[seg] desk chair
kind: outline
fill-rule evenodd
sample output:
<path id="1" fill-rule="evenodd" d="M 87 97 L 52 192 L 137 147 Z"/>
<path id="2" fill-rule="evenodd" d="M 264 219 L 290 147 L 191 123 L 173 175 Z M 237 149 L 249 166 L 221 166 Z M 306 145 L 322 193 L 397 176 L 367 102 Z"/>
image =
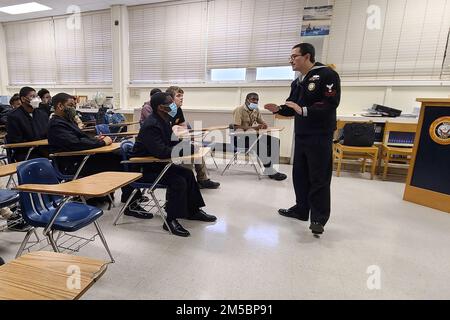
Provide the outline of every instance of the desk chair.
<path id="1" fill-rule="evenodd" d="M 120 211 L 115 219 L 113 224 L 117 225 L 119 220 L 123 214 L 126 208 L 132 204 L 131 201 L 139 189 L 143 195 L 146 191 L 151 195 L 152 199 L 145 205 L 138 200 L 136 200 L 139 205 L 149 211 L 156 207 L 157 208 L 157 212 L 162 218 L 164 223 L 167 227 L 169 231 L 171 230 L 166 220 L 164 211 L 159 201 L 156 197 L 154 193 L 156 189 L 166 189 L 167 187 L 161 184 L 156 184 L 149 182 L 134 182 L 129 185 L 134 189 L 133 191 Z M 121 143 L 121 152 L 123 161 L 129 160 L 129 156 L 133 148 L 134 144 L 133 142 L 128 140 Z M 130 172 L 131 168 L 129 164 L 123 163 L 125 173 L 126 172 Z"/>
<path id="2" fill-rule="evenodd" d="M 363 147 L 349 146 L 336 142 L 333 147 L 333 160 L 337 165 L 336 176 L 339 177 L 340 175 L 343 160 L 346 159 L 361 160 L 361 173 L 365 173 L 367 160 L 370 159 L 371 163 L 371 170 L 370 177 L 372 181 L 374 176 L 375 175 L 379 148 L 373 145 L 369 147 Z M 335 137 L 339 136 L 340 131 L 344 128 L 346 122 L 338 120 L 337 123 L 337 129 L 335 135 Z"/>
<path id="3" fill-rule="evenodd" d="M 383 180 L 386 180 L 389 164 L 393 162 L 406 164 L 410 164 L 413 148 L 415 134 L 417 130 L 417 124 L 405 123 L 398 123 L 386 122 L 383 137 L 382 153 L 383 171 Z"/>
<path id="4" fill-rule="evenodd" d="M 211 149 L 211 151 L 210 155 L 217 170 L 218 168 L 218 166 L 215 159 L 213 154 L 215 150 L 216 144 L 216 143 L 211 141 L 207 141 L 203 140 L 206 136 L 208 133 L 202 135 L 202 147 L 207 147 Z M 187 128 L 188 130 L 192 130 L 192 126 L 188 123 L 187 124 Z"/>
<path id="5" fill-rule="evenodd" d="M 254 133 L 250 134 L 255 136 L 255 141 L 250 144 L 249 140 L 249 146 L 245 148 L 245 138 L 248 136 L 241 133 L 239 135 L 234 131 L 230 131 L 229 137 L 233 144 L 233 150 L 234 154 L 231 160 L 227 164 L 222 172 L 223 176 L 227 170 L 231 167 L 231 165 L 237 164 L 238 157 L 240 154 L 245 156 L 246 160 L 248 158 L 251 162 L 251 164 L 255 171 L 259 181 L 261 178 L 261 173 L 260 173 L 262 165 L 260 162 L 259 158 L 255 149 L 259 140 L 261 135 L 258 136 Z M 253 160 L 252 156 L 253 157 L 257 160 Z"/>
<path id="6" fill-rule="evenodd" d="M 4 189 L 0 189 L 0 209 L 7 208 L 12 208 L 18 203 L 19 199 L 19 194 L 15 191 Z M 16 214 L 13 214 L 12 217 L 4 218 L 8 220 L 7 223 L 7 228 L 10 228 L 22 223 L 22 220 L 18 215 L 16 220 Z M 0 231 L 4 231 L 4 228 L 1 228 Z M 13 220 L 10 219 L 14 216 Z"/>
<path id="7" fill-rule="evenodd" d="M 1 146 L 0 158 L 0 162 L 4 163 L 2 164 L 7 164 L 8 162 L 8 160 L 7 149 L 3 148 L 3 146 Z"/>
<path id="8" fill-rule="evenodd" d="M 99 124 L 95 125 L 96 134 L 98 135 L 105 134 L 110 134 L 111 132 L 108 124 Z"/>
<path id="9" fill-rule="evenodd" d="M 123 127 L 119 127 L 119 130 L 116 132 L 112 132 L 110 126 L 109 128 L 109 124 L 97 124 L 99 125 L 95 125 L 96 134 L 99 135 L 106 134 L 117 133 L 122 132 Z M 118 142 L 131 138 L 131 136 L 129 137 L 117 137 L 111 136 L 112 141 L 114 142 Z"/>
<path id="10" fill-rule="evenodd" d="M 53 201 L 53 197 L 45 194 L 23 192 L 19 192 L 19 196 L 23 219 L 32 227 L 27 233 L 17 253 L 16 258 L 21 255 L 27 244 L 31 234 L 35 228 L 44 228 L 44 234 L 47 238 L 55 252 L 60 252 L 60 249 L 78 252 L 80 248 L 91 241 L 95 240 L 95 236 L 99 236 L 112 262 L 115 262 L 97 220 L 104 213 L 101 209 L 77 202 L 70 202 L 72 197 L 66 197 L 58 204 Z M 19 185 L 26 184 L 58 184 L 59 182 L 53 167 L 48 159 L 43 158 L 39 158 L 24 162 L 18 166 L 17 173 Z M 57 243 L 63 233 L 64 237 L 67 232 L 75 232 L 93 223 L 97 232 L 92 238 L 88 239 L 76 236 L 70 236 L 79 240 L 75 243 L 86 241 L 75 248 L 68 247 L 64 247 L 64 242 Z M 54 231 L 60 231 L 57 240 L 54 239 Z"/>
<path id="11" fill-rule="evenodd" d="M 6 159 L 8 163 L 12 163 L 17 161 L 15 161 L 14 153 L 14 149 L 12 148 L 4 148 L 4 149 L 6 152 Z M 8 144 L 8 142 L 6 136 L 4 138 L 4 144 Z"/>

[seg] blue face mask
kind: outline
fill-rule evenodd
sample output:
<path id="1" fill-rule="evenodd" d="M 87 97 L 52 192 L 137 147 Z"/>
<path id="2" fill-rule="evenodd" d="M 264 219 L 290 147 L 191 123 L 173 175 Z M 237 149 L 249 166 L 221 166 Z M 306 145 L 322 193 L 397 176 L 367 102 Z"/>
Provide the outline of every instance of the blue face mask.
<path id="1" fill-rule="evenodd" d="M 177 105 L 175 103 L 171 103 L 173 104 L 169 104 L 171 105 L 169 106 L 171 110 L 168 113 L 169 116 L 173 118 L 175 118 L 175 117 L 177 113 Z"/>
<path id="2" fill-rule="evenodd" d="M 253 110 L 251 111 L 258 109 L 258 104 L 252 103 L 251 102 L 248 106 L 249 110 Z"/>

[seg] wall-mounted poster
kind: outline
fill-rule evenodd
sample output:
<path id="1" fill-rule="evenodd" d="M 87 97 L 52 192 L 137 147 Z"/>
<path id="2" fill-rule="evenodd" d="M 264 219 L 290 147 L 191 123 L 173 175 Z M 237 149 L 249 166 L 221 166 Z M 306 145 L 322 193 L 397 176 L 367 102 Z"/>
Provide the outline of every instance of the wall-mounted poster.
<path id="1" fill-rule="evenodd" d="M 307 7 L 304 8 L 303 19 L 301 34 L 302 37 L 315 36 L 324 36 L 329 35 L 330 31 L 331 21 L 333 12 L 333 8 L 332 4 L 327 6 Z"/>

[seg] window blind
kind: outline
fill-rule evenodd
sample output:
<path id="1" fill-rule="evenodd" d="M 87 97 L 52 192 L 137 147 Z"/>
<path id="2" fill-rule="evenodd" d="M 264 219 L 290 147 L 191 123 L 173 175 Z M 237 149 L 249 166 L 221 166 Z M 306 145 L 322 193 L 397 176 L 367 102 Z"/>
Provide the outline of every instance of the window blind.
<path id="1" fill-rule="evenodd" d="M 341 0 L 335 2 L 334 15 L 327 55 L 327 62 L 336 64 L 339 72 L 343 78 L 351 79 L 436 80 L 441 79 L 442 66 L 450 21 L 449 17 L 450 5 L 450 0 L 365 0 Z M 377 6 L 380 10 L 380 29 L 372 29 L 367 27 L 367 8 L 372 5 Z"/>
<path id="2" fill-rule="evenodd" d="M 56 74 L 54 42 L 52 19 L 42 19 L 34 21 L 7 23 L 4 25 L 6 44 L 6 49 L 9 78 L 9 83 L 12 85 L 52 84 L 56 82 Z"/>
<path id="3" fill-rule="evenodd" d="M 60 84 L 112 84 L 112 36 L 111 15 L 109 10 L 105 11 L 85 14 L 81 15 L 80 29 L 67 27 L 67 17 L 59 17 L 54 19 L 56 51 L 57 81 Z"/>
<path id="4" fill-rule="evenodd" d="M 183 2 L 175 2 L 129 7 L 129 20 L 130 38 L 129 42 L 130 56 L 130 83 L 157 82 L 197 82 L 204 81 L 206 72 L 205 66 L 207 23 L 207 1 L 185 1 Z"/>
<path id="5" fill-rule="evenodd" d="M 299 42 L 303 9 L 306 1 L 300 0 L 214 0 L 209 2 L 208 44 L 207 65 L 208 69 L 217 68 L 224 68 L 285 66 L 289 64 L 288 59 L 292 46 Z"/>
<path id="6" fill-rule="evenodd" d="M 5 27 L 7 59 L 10 85 L 50 85 L 55 84 L 59 85 L 74 84 L 112 84 L 112 50 L 111 19 L 110 10 L 105 11 L 82 14 L 79 30 L 70 28 L 67 23 L 67 16 L 21 22 L 6 23 Z"/>

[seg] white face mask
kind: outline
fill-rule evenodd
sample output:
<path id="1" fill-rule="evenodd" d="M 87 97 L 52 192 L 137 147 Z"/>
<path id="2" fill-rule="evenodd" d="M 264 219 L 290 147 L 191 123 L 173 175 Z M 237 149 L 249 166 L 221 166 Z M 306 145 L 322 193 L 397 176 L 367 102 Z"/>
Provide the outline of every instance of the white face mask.
<path id="1" fill-rule="evenodd" d="M 252 103 L 251 102 L 248 106 L 249 109 L 253 111 L 254 110 L 258 109 L 258 104 Z"/>
<path id="2" fill-rule="evenodd" d="M 30 104 L 34 110 L 35 109 L 38 108 L 40 103 L 41 103 L 41 99 L 38 97 L 33 98 L 30 102 Z"/>

